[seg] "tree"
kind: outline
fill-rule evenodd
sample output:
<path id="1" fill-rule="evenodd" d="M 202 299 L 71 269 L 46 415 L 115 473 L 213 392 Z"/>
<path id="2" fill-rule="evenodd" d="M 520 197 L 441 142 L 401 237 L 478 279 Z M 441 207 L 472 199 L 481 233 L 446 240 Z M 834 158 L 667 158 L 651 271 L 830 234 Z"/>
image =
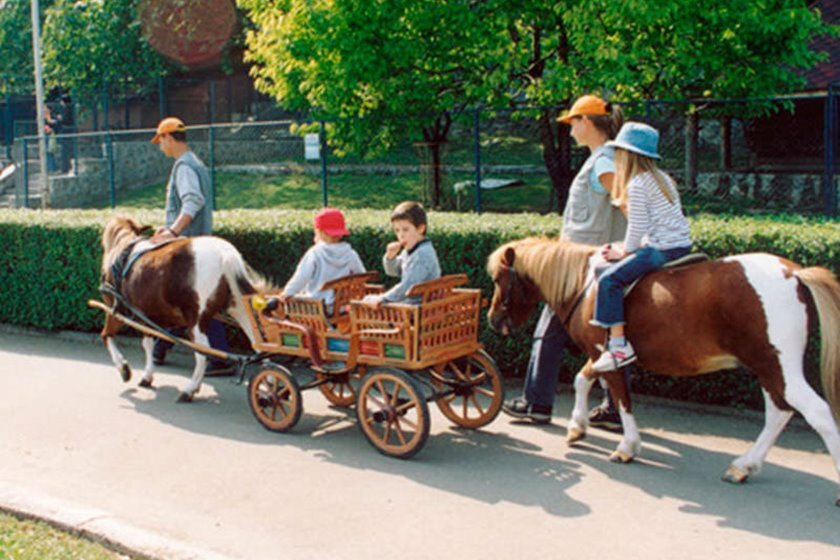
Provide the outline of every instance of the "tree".
<path id="1" fill-rule="evenodd" d="M 257 87 L 291 109 L 317 109 L 325 116 L 344 119 L 335 124 L 333 140 L 344 149 L 365 152 L 385 148 L 419 128 L 430 143 L 445 142 L 452 113 L 482 103 L 489 107 L 526 105 L 543 107 L 537 120 L 544 160 L 560 208 L 564 207 L 571 176 L 568 131 L 556 123 L 554 107 L 563 106 L 582 93 L 595 92 L 622 102 L 659 98 L 694 100 L 716 97 L 765 97 L 790 92 L 801 82 L 796 71 L 813 65 L 820 57 L 808 48 L 814 35 L 837 32 L 802 0 L 672 0 L 668 2 L 645 0 L 390 0 L 238 0 L 255 22 L 255 30 L 248 34 L 246 58 L 253 62 Z M 374 114 L 386 115 L 380 120 L 354 118 Z"/>
<path id="2" fill-rule="evenodd" d="M 173 68 L 162 56 L 152 49 L 143 37 L 137 13 L 139 0 L 78 1 L 72 0 L 58 0 L 46 12 L 44 27 L 44 57 L 45 77 L 50 85 L 81 91 L 97 91 L 103 82 L 126 82 L 143 85 L 152 84 L 160 76 L 167 74 Z"/>
<path id="3" fill-rule="evenodd" d="M 371 155 L 387 149 L 402 137 L 422 141 L 428 150 L 434 175 L 428 203 L 435 208 L 445 203 L 441 185 L 441 145 L 447 141 L 453 114 L 489 98 L 486 59 L 499 64 L 484 52 L 488 45 L 486 21 L 494 22 L 488 5 L 481 2 L 444 2 L 437 0 L 392 0 L 385 2 L 362 0 L 239 0 L 238 5 L 246 9 L 256 27 L 247 36 L 246 60 L 254 63 L 252 70 L 257 89 L 270 94 L 288 109 L 311 110 L 315 116 L 330 119 L 331 142 L 339 151 Z"/>
<path id="4" fill-rule="evenodd" d="M 32 34 L 30 0 L 0 0 L 0 51 L 3 55 L 0 59 L 0 93 L 28 92 L 34 90 L 33 75 Z M 40 4 L 42 14 L 52 2 L 43 0 Z"/>
<path id="5" fill-rule="evenodd" d="M 498 16 L 507 19 L 512 52 L 499 72 L 510 76 L 511 100 L 539 106 L 564 105 L 582 93 L 595 92 L 623 102 L 662 98 L 700 101 L 717 97 L 766 97 L 790 92 L 803 83 L 796 70 L 813 66 L 821 55 L 810 50 L 809 43 L 814 36 L 838 31 L 822 22 L 819 13 L 808 8 L 804 0 L 672 0 L 668 2 L 649 1 L 571 0 L 557 2 L 510 0 Z M 565 204 L 571 171 L 568 167 L 568 134 L 563 125 L 555 124 L 553 111 L 544 110 L 538 119 L 545 163 L 561 209 Z"/>

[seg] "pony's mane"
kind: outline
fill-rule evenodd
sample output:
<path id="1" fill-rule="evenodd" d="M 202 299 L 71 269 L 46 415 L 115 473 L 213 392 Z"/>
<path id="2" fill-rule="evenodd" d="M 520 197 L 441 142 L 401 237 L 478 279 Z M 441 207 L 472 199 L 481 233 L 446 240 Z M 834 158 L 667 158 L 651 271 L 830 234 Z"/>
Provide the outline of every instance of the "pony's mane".
<path id="1" fill-rule="evenodd" d="M 516 254 L 513 267 L 517 273 L 528 278 L 537 285 L 549 306 L 559 306 L 582 291 L 588 265 L 587 261 L 594 251 L 593 247 L 577 244 L 567 241 L 542 237 L 531 237 L 504 244 L 495 250 L 488 259 L 487 271 L 492 277 L 496 276 L 507 248 L 513 248 Z"/>
<path id="2" fill-rule="evenodd" d="M 128 219 L 120 217 L 115 217 L 108 221 L 104 229 L 102 240 L 103 253 L 102 268 L 102 273 L 107 275 L 112 265 L 126 246 L 140 236 L 132 227 L 133 222 Z"/>

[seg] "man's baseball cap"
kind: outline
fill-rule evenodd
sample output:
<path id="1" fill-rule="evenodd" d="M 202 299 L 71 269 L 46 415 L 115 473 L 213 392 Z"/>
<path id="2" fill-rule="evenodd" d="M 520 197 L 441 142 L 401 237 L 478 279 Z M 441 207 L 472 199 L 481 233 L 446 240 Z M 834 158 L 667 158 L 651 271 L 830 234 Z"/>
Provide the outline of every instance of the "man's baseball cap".
<path id="1" fill-rule="evenodd" d="M 150 142 L 155 143 L 159 143 L 161 135 L 168 134 L 175 132 L 186 132 L 186 127 L 182 120 L 175 117 L 167 117 L 160 122 L 155 135 Z"/>
<path id="2" fill-rule="evenodd" d="M 331 236 L 338 237 L 351 234 L 346 228 L 344 216 L 340 210 L 333 208 L 324 208 L 315 215 L 314 220 L 314 227 L 319 230 Z"/>
<path id="3" fill-rule="evenodd" d="M 609 115 L 608 103 L 599 97 L 592 95 L 584 95 L 575 101 L 571 108 L 562 116 L 557 119 L 558 121 L 566 124 L 570 124 L 572 119 L 576 117 L 605 115 Z"/>

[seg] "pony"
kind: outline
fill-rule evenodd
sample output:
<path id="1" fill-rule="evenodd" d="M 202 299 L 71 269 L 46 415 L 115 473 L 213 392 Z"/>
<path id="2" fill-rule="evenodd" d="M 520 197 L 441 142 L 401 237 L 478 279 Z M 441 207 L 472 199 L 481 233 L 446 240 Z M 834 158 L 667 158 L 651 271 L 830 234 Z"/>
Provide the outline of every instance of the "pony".
<path id="1" fill-rule="evenodd" d="M 755 252 L 659 270 L 642 277 L 625 298 L 627 334 L 637 352 L 639 366 L 651 372 L 674 376 L 693 376 L 742 365 L 758 378 L 765 402 L 765 424 L 756 441 L 746 453 L 732 461 L 722 480 L 739 484 L 760 470 L 768 452 L 797 409 L 824 440 L 840 479 L 840 283 L 831 271 L 818 267 L 805 268 L 779 256 Z M 488 316 L 491 327 L 505 335 L 523 323 L 539 301 L 547 303 L 562 320 L 574 343 L 590 358 L 574 379 L 575 401 L 566 438 L 570 444 L 584 437 L 588 428 L 587 395 L 598 374 L 591 369 L 591 363 L 600 353 L 605 337 L 603 329 L 588 324 L 594 310 L 597 282 L 593 282 L 595 266 L 602 260 L 595 247 L 544 238 L 527 238 L 503 244 L 488 257 L 487 270 L 495 285 Z M 641 451 L 641 440 L 633 414 L 631 400 L 621 372 L 602 373 L 620 412 L 624 434 L 610 460 L 627 463 Z M 821 381 L 828 404 L 809 386 L 804 375 L 804 359 L 809 323 L 816 311 L 821 329 Z"/>
<path id="2" fill-rule="evenodd" d="M 116 287 L 126 302 L 162 328 L 185 328 L 196 345 L 208 347 L 207 329 L 210 321 L 218 312 L 227 311 L 253 344 L 254 336 L 242 298 L 265 288 L 267 282 L 250 269 L 234 246 L 224 239 L 208 236 L 177 239 L 142 253 L 152 244 L 143 235 L 152 227 L 140 224 L 130 218 L 117 216 L 110 219 L 104 229 L 102 239 L 103 254 L 101 275 L 103 283 Z M 131 381 L 131 369 L 113 338 L 123 323 L 111 313 L 107 313 L 100 336 L 124 381 Z M 192 377 L 179 395 L 178 402 L 189 402 L 200 388 L 208 361 L 203 353 L 196 351 Z M 139 386 L 153 387 L 153 337 L 146 335 L 142 340 L 145 356 L 145 368 Z M 113 295 L 103 290 L 103 299 L 110 307 L 115 304 Z"/>

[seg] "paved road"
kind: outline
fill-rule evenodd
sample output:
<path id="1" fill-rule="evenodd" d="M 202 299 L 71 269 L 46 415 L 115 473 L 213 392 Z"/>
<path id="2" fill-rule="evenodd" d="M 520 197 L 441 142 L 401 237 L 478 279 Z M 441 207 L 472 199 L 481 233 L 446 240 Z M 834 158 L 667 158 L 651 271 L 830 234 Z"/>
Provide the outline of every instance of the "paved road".
<path id="1" fill-rule="evenodd" d="M 54 518 L 66 524 L 120 541 L 154 558 L 323 559 L 397 558 L 410 559 L 615 558 L 639 559 L 776 558 L 837 559 L 840 555 L 840 508 L 832 506 L 837 488 L 829 458 L 815 434 L 805 426 L 790 426 L 772 452 L 764 471 L 747 485 L 733 486 L 718 481 L 723 470 L 760 430 L 760 419 L 752 415 L 729 415 L 659 402 L 642 401 L 637 412 L 645 447 L 643 457 L 631 465 L 612 465 L 606 458 L 618 441 L 615 435 L 595 429 L 580 447 L 565 446 L 565 418 L 547 427 L 518 424 L 503 416 L 478 433 L 455 429 L 433 408 L 431 438 L 421 454 L 409 461 L 392 460 L 375 453 L 357 429 L 352 415 L 330 407 L 317 391 L 304 394 L 305 414 L 293 434 L 280 435 L 263 430 L 250 415 L 243 389 L 224 377 L 207 381 L 193 404 L 175 404 L 191 361 L 183 354 L 156 379 L 156 392 L 121 382 L 102 347 L 85 337 L 22 334 L 0 331 L 0 505 Z M 131 363 L 140 364 L 139 343 L 123 346 Z M 570 394 L 559 394 L 555 409 L 568 415 Z"/>

